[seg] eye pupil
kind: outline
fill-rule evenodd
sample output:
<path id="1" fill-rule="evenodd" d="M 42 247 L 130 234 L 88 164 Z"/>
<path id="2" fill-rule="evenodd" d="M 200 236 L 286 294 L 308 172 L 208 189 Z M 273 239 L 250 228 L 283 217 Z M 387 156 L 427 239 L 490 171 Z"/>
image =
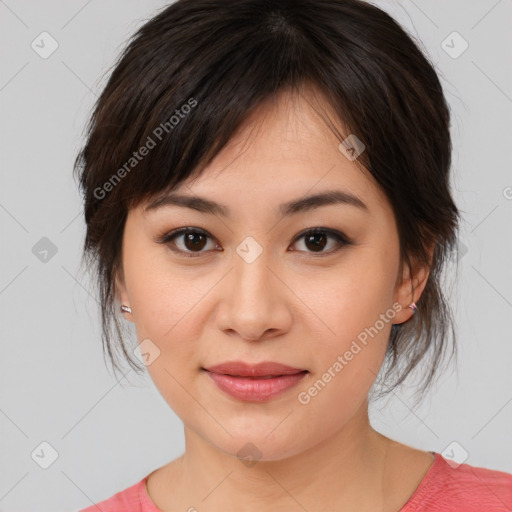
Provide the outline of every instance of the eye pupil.
<path id="1" fill-rule="evenodd" d="M 187 249 L 192 250 L 196 249 L 200 250 L 205 247 L 206 241 L 206 237 L 200 233 L 193 232 L 185 234 L 185 245 Z M 202 236 L 202 240 L 200 239 Z M 191 245 L 188 244 L 191 243 Z"/>
<path id="2" fill-rule="evenodd" d="M 322 251 L 324 248 L 326 244 L 326 235 L 323 233 L 318 232 L 316 233 L 307 235 L 306 238 L 306 246 L 314 251 L 318 251 L 316 250 Z M 313 243 L 312 247 L 308 246 L 311 241 Z"/>

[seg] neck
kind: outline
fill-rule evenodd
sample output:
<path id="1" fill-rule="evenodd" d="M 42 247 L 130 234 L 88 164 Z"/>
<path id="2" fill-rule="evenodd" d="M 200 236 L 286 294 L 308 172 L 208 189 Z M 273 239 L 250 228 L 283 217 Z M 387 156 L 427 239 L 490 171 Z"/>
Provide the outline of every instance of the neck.
<path id="1" fill-rule="evenodd" d="M 200 510 L 229 510 L 235 507 L 239 512 L 285 510 L 298 510 L 299 505 L 308 510 L 362 510 L 382 509 L 383 487 L 389 440 L 375 431 L 370 425 L 365 403 L 358 414 L 334 435 L 304 451 L 276 460 L 266 460 L 264 456 L 252 463 L 221 451 L 190 429 L 185 428 L 186 449 L 168 482 L 178 489 L 183 501 L 181 505 L 186 510 L 193 506 Z"/>

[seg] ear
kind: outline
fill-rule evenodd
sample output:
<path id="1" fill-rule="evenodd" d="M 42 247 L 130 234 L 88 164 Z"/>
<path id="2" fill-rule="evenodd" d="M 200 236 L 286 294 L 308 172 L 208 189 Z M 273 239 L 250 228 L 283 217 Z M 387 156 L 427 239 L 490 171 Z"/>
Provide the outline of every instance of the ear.
<path id="1" fill-rule="evenodd" d="M 428 250 L 429 260 L 429 264 L 415 260 L 411 261 L 410 265 L 406 262 L 404 262 L 401 275 L 398 275 L 394 295 L 394 303 L 399 303 L 403 308 L 396 313 L 394 324 L 400 324 L 405 322 L 411 318 L 414 313 L 414 311 L 408 307 L 412 302 L 418 302 L 428 281 L 435 243 L 432 243 Z"/>
<path id="2" fill-rule="evenodd" d="M 130 306 L 130 299 L 127 291 L 125 282 L 123 269 L 119 268 L 115 274 L 115 295 L 118 300 L 120 305 Z M 132 321 L 132 313 L 122 312 L 126 319 Z"/>

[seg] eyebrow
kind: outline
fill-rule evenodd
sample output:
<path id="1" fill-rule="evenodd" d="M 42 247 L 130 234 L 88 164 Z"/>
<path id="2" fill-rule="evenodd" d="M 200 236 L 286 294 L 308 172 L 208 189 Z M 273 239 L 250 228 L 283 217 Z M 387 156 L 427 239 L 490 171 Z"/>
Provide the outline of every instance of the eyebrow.
<path id="1" fill-rule="evenodd" d="M 337 204 L 352 206 L 368 212 L 369 210 L 366 204 L 360 199 L 351 193 L 339 190 L 335 190 L 321 193 L 287 202 L 280 205 L 277 212 L 284 216 L 310 211 L 323 206 Z M 201 212 L 231 218 L 231 213 L 228 207 L 224 205 L 202 197 L 185 195 L 176 193 L 171 193 L 150 202 L 144 209 L 145 212 L 153 211 L 166 206 L 177 206 L 189 208 Z"/>

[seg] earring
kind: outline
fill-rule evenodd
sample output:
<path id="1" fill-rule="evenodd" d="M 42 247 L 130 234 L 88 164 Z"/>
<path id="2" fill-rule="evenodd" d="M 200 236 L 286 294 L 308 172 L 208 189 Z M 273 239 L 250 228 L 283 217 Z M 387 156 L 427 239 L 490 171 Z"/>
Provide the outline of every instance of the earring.
<path id="1" fill-rule="evenodd" d="M 132 311 L 130 307 L 123 305 L 121 305 L 120 308 L 121 312 L 131 313 Z"/>
<path id="2" fill-rule="evenodd" d="M 412 302 L 408 307 L 413 310 L 413 314 L 417 309 L 417 304 L 416 306 L 415 302 Z"/>

